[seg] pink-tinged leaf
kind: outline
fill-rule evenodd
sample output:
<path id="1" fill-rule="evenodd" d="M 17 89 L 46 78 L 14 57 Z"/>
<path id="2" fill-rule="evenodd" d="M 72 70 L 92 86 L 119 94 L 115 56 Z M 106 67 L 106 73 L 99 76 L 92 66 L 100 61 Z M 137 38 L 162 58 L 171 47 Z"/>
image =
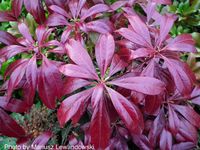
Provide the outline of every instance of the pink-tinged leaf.
<path id="1" fill-rule="evenodd" d="M 24 4 L 27 11 L 34 17 L 35 21 L 39 24 L 43 24 L 45 21 L 46 20 L 45 13 L 42 2 L 41 0 L 34 0 L 30 1 L 24 0 Z"/>
<path id="2" fill-rule="evenodd" d="M 63 16 L 67 18 L 70 18 L 70 15 L 62 8 L 56 5 L 51 5 L 49 8 L 53 11 L 55 11 L 53 12 Z"/>
<path id="3" fill-rule="evenodd" d="M 136 135 L 132 135 L 133 139 L 133 141 L 137 146 L 138 147 L 143 150 L 148 150 L 152 149 L 150 145 L 149 141 L 147 137 L 141 134 L 141 135 L 134 134 Z"/>
<path id="4" fill-rule="evenodd" d="M 91 84 L 92 83 L 86 80 L 77 78 L 67 77 L 64 81 L 63 91 L 63 95 L 69 94 L 80 88 Z"/>
<path id="5" fill-rule="evenodd" d="M 39 25 L 36 29 L 36 35 L 38 43 L 38 45 L 41 45 L 46 39 L 44 36 L 45 32 L 46 34 L 46 30 L 45 26 L 40 25 L 40 27 Z"/>
<path id="6" fill-rule="evenodd" d="M 30 33 L 29 29 L 25 23 L 19 23 L 18 25 L 18 29 L 21 34 L 22 34 L 24 38 L 28 40 L 29 42 L 33 44 L 34 42 L 34 41 Z"/>
<path id="7" fill-rule="evenodd" d="M 13 21 L 17 21 L 17 19 L 13 16 L 12 12 L 8 11 L 9 12 L 4 12 L 0 11 L 0 22 L 4 22 Z"/>
<path id="8" fill-rule="evenodd" d="M 118 33 L 124 37 L 125 38 L 136 44 L 143 46 L 149 47 L 149 44 L 145 41 L 141 35 L 139 35 L 132 30 L 127 28 L 120 28 L 120 29 L 116 31 Z"/>
<path id="9" fill-rule="evenodd" d="M 198 128 L 200 127 L 200 115 L 195 112 L 191 106 L 186 106 L 176 105 L 174 104 L 172 105 L 175 110 L 179 112 L 179 113 L 185 117 L 185 119 L 187 119 L 190 123 Z"/>
<path id="10" fill-rule="evenodd" d="M 23 1 L 25 0 L 13 0 L 12 3 L 12 12 L 15 17 L 18 18 L 21 13 L 22 9 Z"/>
<path id="11" fill-rule="evenodd" d="M 0 133 L 6 136 L 18 138 L 20 137 L 24 137 L 26 133 L 25 132 L 23 128 L 17 124 L 17 122 L 8 115 L 5 111 L 0 108 Z"/>
<path id="12" fill-rule="evenodd" d="M 93 90 L 91 89 L 90 89 L 78 93 L 67 98 L 62 102 L 58 110 L 57 116 L 61 127 L 64 127 L 64 124 L 73 118 L 74 120 L 73 123 L 74 123 L 78 122 L 83 113 L 84 113 L 85 109 L 87 106 L 88 101 L 91 95 Z M 72 117 L 76 116 L 76 118 L 74 118 Z"/>
<path id="13" fill-rule="evenodd" d="M 63 86 L 61 74 L 58 69 L 56 65 L 45 57 L 46 56 L 43 56 L 43 60 L 42 65 L 39 72 L 38 79 L 38 89 L 39 95 L 41 99 L 46 106 L 51 109 L 54 109 L 56 105 L 56 99 L 59 99 L 62 95 Z"/>
<path id="14" fill-rule="evenodd" d="M 200 90 L 199 86 L 196 86 L 193 90 L 191 94 L 192 101 L 190 101 L 194 104 L 200 105 Z"/>
<path id="15" fill-rule="evenodd" d="M 9 46 L 3 47 L 0 51 L 0 56 L 2 57 L 6 57 L 4 58 L 8 59 L 20 53 L 27 51 L 28 49 L 25 47 L 17 45 L 11 45 Z"/>
<path id="16" fill-rule="evenodd" d="M 77 5 L 76 16 L 78 17 L 80 14 L 82 9 L 86 2 L 86 0 L 79 0 L 78 4 Z"/>
<path id="17" fill-rule="evenodd" d="M 101 92 L 103 90 L 99 91 L 96 91 L 96 87 L 93 93 L 94 97 L 96 95 L 97 97 L 94 106 L 95 104 L 95 106 L 91 121 L 90 126 L 91 143 L 95 145 L 93 146 L 97 149 L 105 149 L 108 145 L 111 133 L 110 122 L 109 116 L 106 108 L 105 101 Z"/>
<path id="18" fill-rule="evenodd" d="M 27 62 L 27 59 L 20 59 L 18 60 L 17 60 L 10 64 L 7 68 L 4 74 L 4 79 L 5 79 L 12 74 L 12 73 L 16 68 L 22 64 Z"/>
<path id="19" fill-rule="evenodd" d="M 15 37 L 11 34 L 5 31 L 0 31 L 0 42 L 5 44 L 6 45 L 17 45 L 18 43 L 16 37 Z"/>
<path id="20" fill-rule="evenodd" d="M 54 13 L 52 14 L 48 17 L 47 22 L 46 21 L 47 26 L 63 26 L 68 25 L 68 23 L 65 17 L 64 16 L 59 14 Z"/>
<path id="21" fill-rule="evenodd" d="M 15 99 L 10 99 L 8 102 L 6 97 L 0 97 L 0 107 L 4 109 L 5 110 L 12 112 L 21 113 L 26 112 L 28 107 L 27 106 L 26 102 L 21 100 Z"/>
<path id="22" fill-rule="evenodd" d="M 111 76 L 118 72 L 119 71 L 123 69 L 127 66 L 129 65 L 124 61 L 121 59 L 120 59 L 119 55 L 115 54 L 112 59 L 112 61 L 110 67 L 109 76 Z"/>
<path id="23" fill-rule="evenodd" d="M 172 1 L 170 0 L 154 0 L 152 1 L 160 4 L 171 5 L 172 3 Z"/>
<path id="24" fill-rule="evenodd" d="M 125 5 L 129 2 L 127 1 L 119 1 L 121 0 L 117 1 L 111 5 L 110 6 L 111 9 L 115 11 L 116 10 Z"/>
<path id="25" fill-rule="evenodd" d="M 95 54 L 98 65 L 100 69 L 101 75 L 101 77 L 104 77 L 105 73 L 111 62 L 112 58 L 114 54 L 115 49 L 115 45 L 113 36 L 110 34 L 104 34 L 106 35 L 101 35 L 98 40 L 95 48 Z"/>
<path id="26" fill-rule="evenodd" d="M 108 88 L 106 88 L 109 94 L 111 100 L 115 108 L 118 113 L 118 114 L 123 121 L 126 126 L 130 131 L 130 132 L 135 133 L 141 133 L 142 131 L 141 127 L 139 125 L 139 118 L 140 120 L 138 113 L 135 108 L 137 106 L 135 106 L 124 97 L 120 94 L 112 89 L 107 87 Z"/>
<path id="27" fill-rule="evenodd" d="M 167 46 L 164 48 L 167 50 L 173 51 L 188 52 L 197 52 L 197 51 L 195 47 L 195 41 L 193 40 L 191 35 L 189 34 L 183 34 L 176 37 L 176 38 L 171 40 Z"/>
<path id="28" fill-rule="evenodd" d="M 159 45 L 165 40 L 168 34 L 174 23 L 176 19 L 176 16 L 174 15 L 165 15 L 161 16 L 160 28 L 160 32 L 159 41 L 158 40 L 159 44 Z"/>
<path id="29" fill-rule="evenodd" d="M 138 49 L 134 50 L 136 51 L 132 51 L 132 58 L 135 59 L 143 57 L 145 57 L 149 56 L 149 55 L 154 53 L 155 51 L 151 49 L 145 48 L 140 48 Z"/>
<path id="30" fill-rule="evenodd" d="M 21 81 L 25 74 L 26 69 L 27 67 L 27 63 L 23 63 L 17 67 L 12 73 L 8 82 L 7 98 L 8 99 L 10 99 L 13 91 L 16 87 Z"/>
<path id="31" fill-rule="evenodd" d="M 78 17 L 76 16 L 77 14 L 78 0 L 72 0 L 68 2 L 68 6 L 70 11 L 73 18 L 74 18 Z"/>
<path id="32" fill-rule="evenodd" d="M 193 85 L 194 77 L 192 76 L 195 76 L 190 73 L 192 73 L 189 69 L 189 67 L 188 67 L 182 62 L 172 59 L 164 57 L 165 62 L 167 67 L 173 78 L 173 79 L 178 91 L 182 94 L 185 95 L 189 95 L 191 93 Z"/>
<path id="33" fill-rule="evenodd" d="M 160 94 L 164 91 L 165 87 L 165 84 L 159 80 L 151 77 L 123 77 L 123 76 L 119 78 L 109 82 L 111 84 L 117 85 L 117 86 L 121 87 L 135 91 L 143 93 L 149 95 L 156 95 Z"/>
<path id="34" fill-rule="evenodd" d="M 111 33 L 114 29 L 113 30 L 113 25 L 109 20 L 103 19 L 97 19 L 99 20 L 92 21 L 88 23 L 84 24 L 86 25 L 82 27 L 82 30 L 85 32 L 92 32 L 90 31 L 97 32 L 102 34 Z"/>
<path id="35" fill-rule="evenodd" d="M 152 146 L 153 147 L 155 147 L 156 144 L 159 136 L 161 133 L 165 125 L 165 118 L 163 109 L 162 108 L 158 115 L 155 119 L 153 123 L 148 136 L 150 143 Z"/>
<path id="36" fill-rule="evenodd" d="M 90 79 L 94 79 L 95 81 L 96 77 L 95 77 L 87 70 L 81 66 L 70 64 L 66 64 L 68 65 L 64 65 L 59 68 L 59 71 L 65 75 L 71 77 L 79 78 Z"/>
<path id="37" fill-rule="evenodd" d="M 159 145 L 160 143 L 160 149 L 163 150 L 171 150 L 172 148 L 172 136 L 170 132 L 168 130 L 164 129 L 163 128 L 161 135 Z"/>
<path id="38" fill-rule="evenodd" d="M 176 140 L 180 142 L 191 141 L 189 142 L 197 143 L 198 139 L 198 134 L 197 130 L 193 125 L 183 118 L 182 120 L 181 118 L 179 129 L 178 129 L 179 131 L 177 135 L 176 136 Z"/>
<path id="39" fill-rule="evenodd" d="M 168 114 L 169 128 L 173 135 L 176 135 L 178 131 L 180 124 L 179 126 L 180 118 L 179 120 L 178 116 L 172 107 L 169 105 L 168 110 Z"/>
<path id="40" fill-rule="evenodd" d="M 98 77 L 95 70 L 93 63 L 88 53 L 84 47 L 82 46 L 80 42 L 73 40 L 75 39 L 70 39 L 68 44 L 66 44 L 66 46 L 67 52 L 69 56 L 72 60 L 72 61 L 81 67 L 82 67 L 90 72 L 91 75 L 95 77 L 94 78 L 98 79 Z"/>
<path id="41" fill-rule="evenodd" d="M 85 20 L 87 17 L 91 17 L 91 16 L 99 13 L 104 12 L 110 9 L 109 8 L 107 5 L 103 4 L 97 4 L 87 10 L 81 18 L 81 20 Z"/>
<path id="42" fill-rule="evenodd" d="M 131 26 L 136 34 L 137 34 L 139 37 L 140 35 L 143 40 L 144 41 L 148 44 L 145 45 L 149 45 L 147 46 L 151 47 L 151 43 L 150 34 L 148 28 L 144 22 L 138 17 L 140 16 L 135 15 L 133 16 L 132 14 L 131 16 L 127 16 L 128 19 L 131 25 Z"/>
<path id="43" fill-rule="evenodd" d="M 151 1 L 148 1 L 146 8 L 147 20 L 147 22 L 149 22 L 153 15 L 156 11 L 156 3 Z"/>
<path id="44" fill-rule="evenodd" d="M 184 150 L 182 149 L 188 150 L 195 149 L 196 145 L 196 143 L 190 142 L 180 142 L 182 143 L 175 144 L 173 145 L 172 150 Z"/>
<path id="45" fill-rule="evenodd" d="M 97 85 L 96 85 L 93 91 L 91 98 L 91 103 L 94 110 L 98 104 L 99 106 L 100 104 L 99 100 L 100 101 L 105 101 L 104 98 L 104 85 L 103 84 L 99 84 Z"/>
<path id="46" fill-rule="evenodd" d="M 45 131 L 47 132 L 44 132 L 40 135 L 33 141 L 31 145 L 34 145 L 34 149 L 41 150 L 42 150 L 52 136 L 54 134 L 50 131 Z"/>
<path id="47" fill-rule="evenodd" d="M 26 74 L 26 79 L 32 90 L 30 90 L 34 93 L 32 94 L 30 95 L 34 95 L 36 89 L 37 81 L 37 71 L 38 73 L 36 59 L 36 55 L 34 55 L 29 61 L 27 65 Z"/>
<path id="48" fill-rule="evenodd" d="M 66 30 L 62 33 L 61 38 L 61 43 L 65 44 L 69 38 L 72 30 L 72 27 L 68 26 Z"/>
<path id="49" fill-rule="evenodd" d="M 163 100 L 162 96 L 158 95 L 154 96 L 149 96 L 148 94 L 145 98 L 145 111 L 147 114 L 157 116 L 160 110 L 160 107 L 162 103 L 162 98 Z"/>

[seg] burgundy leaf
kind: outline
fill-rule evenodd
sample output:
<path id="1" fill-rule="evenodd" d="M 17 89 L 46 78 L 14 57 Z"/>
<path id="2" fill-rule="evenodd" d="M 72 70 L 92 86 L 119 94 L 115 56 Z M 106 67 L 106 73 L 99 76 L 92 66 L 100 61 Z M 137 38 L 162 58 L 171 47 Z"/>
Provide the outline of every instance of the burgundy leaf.
<path id="1" fill-rule="evenodd" d="M 152 1 L 160 4 L 162 4 L 171 5 L 172 3 L 172 1 L 170 0 L 154 0 Z"/>
<path id="2" fill-rule="evenodd" d="M 2 133 L 2 134 L 10 137 L 14 137 L 18 138 L 20 137 L 24 137 L 26 133 L 25 132 L 23 128 L 17 124 L 17 122 L 8 115 L 5 111 L 0 108 L 0 133 Z"/>
<path id="3" fill-rule="evenodd" d="M 155 79 L 156 78 L 146 77 L 123 77 L 123 76 L 108 83 L 112 84 L 128 89 L 139 92 L 149 95 L 157 95 L 164 91 L 165 87 L 164 83 L 159 80 Z"/>
<path id="4" fill-rule="evenodd" d="M 173 106 L 172 108 L 169 104 L 168 110 L 168 114 L 169 112 L 168 117 L 169 123 L 169 127 L 173 135 L 176 135 L 178 131 L 179 127 L 180 122 L 179 124 L 180 121 L 177 114 L 176 113 L 173 108 Z"/>
<path id="5" fill-rule="evenodd" d="M 184 95 L 189 95 L 191 93 L 193 85 L 193 76 L 190 76 L 189 70 L 187 69 L 190 69 L 186 67 L 186 65 L 179 61 L 172 59 L 164 57 L 165 61 L 166 64 L 173 78 L 178 91 Z"/>
<path id="6" fill-rule="evenodd" d="M 97 62 L 101 72 L 101 77 L 104 77 L 105 73 L 106 73 L 107 69 L 111 62 L 115 49 L 115 45 L 113 36 L 110 34 L 105 34 L 100 36 L 95 48 L 95 54 Z"/>
<path id="7" fill-rule="evenodd" d="M 23 36 L 23 37 L 29 41 L 29 42 L 33 44 L 34 42 L 34 41 L 30 33 L 29 29 L 25 23 L 19 23 L 18 26 L 19 31 Z"/>
<path id="8" fill-rule="evenodd" d="M 83 91 L 69 97 L 64 100 L 61 104 L 58 110 L 57 116 L 61 127 L 64 127 L 64 124 L 71 119 L 76 115 L 76 116 L 74 123 L 78 122 L 80 118 L 85 110 L 86 109 L 84 109 L 92 93 L 92 89 L 88 89 L 90 90 Z M 76 113 L 77 114 L 79 115 L 77 117 Z"/>
<path id="9" fill-rule="evenodd" d="M 69 56 L 73 61 L 75 63 L 81 67 L 82 67 L 88 70 L 93 77 L 94 75 L 94 78 L 98 79 L 98 77 L 96 73 L 95 69 L 93 65 L 93 63 L 89 55 L 85 49 L 81 44 L 81 43 L 72 39 L 70 39 L 69 42 L 69 44 L 66 44 L 66 48 Z"/>
<path id="10" fill-rule="evenodd" d="M 63 16 L 67 18 L 71 18 L 69 14 L 62 8 L 56 5 L 51 5 L 49 8 L 56 13 Z"/>
<path id="11" fill-rule="evenodd" d="M 23 2 L 25 0 L 13 0 L 12 3 L 12 12 L 15 17 L 18 18 L 21 13 Z"/>
<path id="12" fill-rule="evenodd" d="M 38 89 L 39 95 L 43 102 L 48 108 L 53 109 L 55 108 L 56 104 L 56 99 L 59 99 L 62 95 L 63 92 L 62 91 L 63 84 L 62 82 L 61 75 L 57 67 L 57 66 L 50 61 L 44 56 L 43 55 L 43 60 L 41 68 L 39 72 L 38 79 Z"/>
<path id="13" fill-rule="evenodd" d="M 135 108 L 136 107 L 124 97 L 123 96 L 112 89 L 107 87 L 108 88 L 106 88 L 109 94 L 111 100 L 116 110 L 123 121 L 128 129 L 133 133 L 141 133 L 142 129 L 142 127 L 139 127 L 139 118 L 140 120 L 138 113 Z"/>
<path id="14" fill-rule="evenodd" d="M 16 21 L 16 19 L 13 15 L 12 12 L 9 11 L 5 12 L 0 11 L 0 22 L 5 22 L 12 21 Z"/>
<path id="15" fill-rule="evenodd" d="M 105 103 L 105 99 L 103 97 L 102 93 L 94 90 L 93 95 L 94 96 L 96 96 L 95 106 L 91 121 L 90 126 L 91 143 L 94 144 L 95 148 L 98 149 L 105 149 L 108 145 L 109 140 L 110 138 L 111 130 L 110 125 L 110 121 L 108 113 L 106 109 Z"/>

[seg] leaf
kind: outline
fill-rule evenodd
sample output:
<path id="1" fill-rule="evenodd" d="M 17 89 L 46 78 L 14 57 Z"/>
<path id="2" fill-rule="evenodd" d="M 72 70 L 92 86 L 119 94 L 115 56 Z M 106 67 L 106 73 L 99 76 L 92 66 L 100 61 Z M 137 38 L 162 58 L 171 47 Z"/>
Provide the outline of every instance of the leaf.
<path id="1" fill-rule="evenodd" d="M 15 37 L 11 34 L 5 31 L 0 31 L 0 42 L 5 44 L 6 45 L 17 45 L 18 43 L 16 37 Z"/>
<path id="2" fill-rule="evenodd" d="M 179 61 L 172 59 L 164 57 L 164 59 L 168 69 L 172 76 L 178 91 L 182 94 L 185 95 L 189 95 L 191 93 L 193 85 L 193 76 L 190 72 L 189 74 L 190 71 L 188 67 L 186 67 L 186 65 Z"/>
<path id="3" fill-rule="evenodd" d="M 1 10 L 0 15 L 0 22 L 5 22 L 12 21 L 16 21 L 16 19 L 13 15 L 12 12 L 2 12 Z"/>
<path id="4" fill-rule="evenodd" d="M 130 132 L 135 133 L 141 133 L 142 131 L 142 127 L 139 126 L 139 119 L 141 119 L 143 118 L 139 118 L 139 116 L 137 110 L 136 111 L 135 106 L 124 97 L 120 94 L 113 90 L 113 89 L 106 87 L 107 90 L 109 94 L 111 100 L 115 108 L 118 113 L 118 114 L 123 121 L 126 126 L 130 131 Z"/>
<path id="5" fill-rule="evenodd" d="M 22 10 L 23 0 L 13 0 L 12 3 L 12 12 L 15 17 L 18 18 L 21 13 Z"/>
<path id="6" fill-rule="evenodd" d="M 169 127 L 173 135 L 175 136 L 177 134 L 180 124 L 179 126 L 180 122 L 179 124 L 180 121 L 177 114 L 176 113 L 173 108 L 169 105 L 168 108 L 168 115 Z"/>
<path id="7" fill-rule="evenodd" d="M 163 92 L 165 88 L 165 87 L 164 83 L 157 79 L 149 77 L 129 77 L 123 76 L 119 78 L 109 82 L 107 83 L 111 84 L 128 89 L 139 92 L 149 95 L 157 95 Z"/>
<path id="8" fill-rule="evenodd" d="M 57 67 L 54 63 L 50 61 L 44 56 L 43 55 L 43 60 L 41 68 L 38 75 L 38 89 L 39 95 L 41 99 L 46 106 L 51 109 L 54 109 L 56 105 L 56 99 L 59 99 L 62 95 L 63 91 L 62 93 L 63 85 L 61 75 Z"/>
<path id="9" fill-rule="evenodd" d="M 37 23 L 40 24 L 44 23 L 46 19 L 45 14 L 44 7 L 43 9 L 42 1 L 40 0 L 34 0 L 30 1 L 24 0 L 24 4 L 26 9 L 34 18 Z"/>
<path id="10" fill-rule="evenodd" d="M 93 63 L 89 55 L 85 49 L 81 44 L 80 42 L 73 40 L 75 39 L 70 39 L 69 42 L 69 44 L 66 44 L 66 46 L 67 52 L 69 56 L 72 60 L 72 61 L 81 67 L 83 67 L 83 68 L 88 70 L 92 76 L 94 76 L 95 79 L 98 79 L 98 77 L 95 70 Z"/>
<path id="11" fill-rule="evenodd" d="M 174 15 L 163 15 L 162 17 L 161 15 L 160 24 L 160 32 L 159 41 L 159 45 L 165 40 L 169 32 L 173 25 L 175 20 L 176 20 L 176 16 Z"/>
<path id="12" fill-rule="evenodd" d="M 62 8 L 56 5 L 51 5 L 49 8 L 56 13 L 63 16 L 67 18 L 71 18 L 69 14 Z"/>
<path id="13" fill-rule="evenodd" d="M 40 135 L 33 141 L 31 145 L 34 145 L 34 149 L 40 150 L 43 149 L 43 148 L 47 143 L 52 136 L 52 132 L 51 131 L 48 131 L 44 132 Z"/>
<path id="14" fill-rule="evenodd" d="M 164 129 L 163 128 L 160 139 L 160 144 L 159 142 L 160 146 L 160 149 L 163 150 L 171 150 L 172 148 L 172 136 L 170 132 L 168 130 Z"/>
<path id="15" fill-rule="evenodd" d="M 25 39 L 27 39 L 32 45 L 34 42 L 34 41 L 30 33 L 29 29 L 25 23 L 19 23 L 18 25 L 18 29 L 21 34 L 22 34 Z"/>
<path id="16" fill-rule="evenodd" d="M 200 115 L 195 112 L 190 106 L 186 106 L 176 105 L 174 104 L 172 105 L 175 110 L 179 112 L 179 113 L 185 117 L 185 119 L 187 119 L 190 123 L 198 128 L 199 128 L 200 124 Z"/>
<path id="17" fill-rule="evenodd" d="M 110 64 L 112 60 L 113 54 L 114 56 L 115 46 L 114 39 L 112 35 L 110 34 L 105 34 L 100 36 L 98 42 L 96 43 L 95 50 L 95 54 L 97 62 L 101 72 L 101 77 L 104 77 L 108 67 L 109 67 Z"/>
<path id="18" fill-rule="evenodd" d="M 69 121 L 69 120 L 73 118 L 74 119 L 73 123 L 77 123 L 85 110 L 85 109 L 87 106 L 88 101 L 92 93 L 92 89 L 90 89 L 78 93 L 67 98 L 62 102 L 58 110 L 57 115 L 59 123 L 61 127 L 64 127 L 64 124 Z M 75 118 L 72 117 L 76 116 L 75 117 Z"/>
<path id="19" fill-rule="evenodd" d="M 5 111 L 2 111 L 4 110 L 0 108 L 0 133 L 6 136 L 19 138 L 20 137 L 24 137 L 26 134 L 23 128 L 17 124 L 15 120 L 10 117 Z"/>
<path id="20" fill-rule="evenodd" d="M 87 17 L 91 17 L 91 16 L 99 13 L 104 12 L 110 9 L 109 8 L 107 5 L 103 4 L 97 4 L 93 6 L 86 11 L 82 17 L 81 15 L 81 20 L 85 20 Z"/>
<path id="21" fill-rule="evenodd" d="M 60 72 L 61 72 L 65 75 L 71 77 L 81 78 L 86 79 L 94 79 L 95 81 L 96 77 L 92 75 L 89 71 L 84 68 L 80 66 L 71 64 L 66 64 L 68 65 L 64 65 L 59 68 Z"/>
<path id="22" fill-rule="evenodd" d="M 131 25 L 131 26 L 136 34 L 137 34 L 139 37 L 140 35 L 144 42 L 145 40 L 146 44 L 147 45 L 150 47 L 152 47 L 151 44 L 150 34 L 148 29 L 145 23 L 136 15 L 133 16 L 132 14 L 131 16 L 127 16 L 128 19 Z"/>
<path id="23" fill-rule="evenodd" d="M 99 92 L 100 91 L 95 92 L 96 88 L 95 87 L 93 94 L 94 95 L 96 100 L 94 106 L 93 104 L 94 108 L 95 106 L 91 121 L 90 126 L 91 143 L 95 145 L 93 146 L 97 149 L 105 149 L 108 145 L 111 133 L 110 122 L 109 116 L 107 111 L 105 103 L 105 99 L 103 99 L 103 93 Z"/>
<path id="24" fill-rule="evenodd" d="M 53 26 L 57 26 L 68 25 L 68 23 L 65 17 L 64 16 L 59 14 L 54 13 L 52 14 L 48 17 L 48 18 L 46 22 L 47 26 L 51 26 L 49 27 Z"/>
<path id="25" fill-rule="evenodd" d="M 195 42 L 190 34 L 184 34 L 177 36 L 175 39 L 171 40 L 165 48 L 167 50 L 173 51 L 188 52 L 193 52 L 193 53 L 197 52 L 196 48 L 195 47 Z"/>

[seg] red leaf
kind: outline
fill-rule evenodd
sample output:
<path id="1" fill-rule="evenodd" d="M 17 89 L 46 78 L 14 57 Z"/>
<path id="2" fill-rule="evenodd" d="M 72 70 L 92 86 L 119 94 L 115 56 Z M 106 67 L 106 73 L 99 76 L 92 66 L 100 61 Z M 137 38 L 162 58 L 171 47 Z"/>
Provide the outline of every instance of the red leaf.
<path id="1" fill-rule="evenodd" d="M 93 63 L 89 55 L 85 49 L 81 44 L 80 42 L 73 40 L 75 39 L 70 39 L 69 42 L 69 44 L 66 44 L 66 48 L 69 56 L 73 61 L 75 63 L 81 67 L 83 67 L 83 68 L 88 70 L 93 77 L 94 75 L 94 78 L 98 79 L 98 77 L 96 73 L 95 69 L 93 65 Z"/>
<path id="2" fill-rule="evenodd" d="M 139 118 L 138 112 L 137 111 L 134 105 L 130 102 L 124 97 L 123 96 L 112 89 L 107 87 L 108 88 L 106 88 L 109 94 L 111 100 L 113 104 L 121 119 L 122 119 L 126 126 L 131 132 L 136 133 L 141 133 L 142 131 L 142 130 L 139 125 L 139 119 L 141 119 L 143 118 Z"/>
<path id="3" fill-rule="evenodd" d="M 41 99 L 46 106 L 51 109 L 54 109 L 56 105 L 56 99 L 61 97 L 63 92 L 63 85 L 61 75 L 57 67 L 54 63 L 50 61 L 44 56 L 43 55 L 43 60 L 41 68 L 38 75 L 38 89 L 39 95 Z"/>
<path id="4" fill-rule="evenodd" d="M 101 77 L 105 77 L 104 76 L 111 62 L 112 58 L 114 54 L 115 49 L 115 45 L 113 36 L 110 34 L 105 34 L 100 36 L 98 42 L 96 43 L 95 52 L 96 59 L 101 72 Z"/>
<path id="5" fill-rule="evenodd" d="M 171 74 L 173 78 L 178 91 L 182 94 L 185 95 L 189 95 L 191 93 L 193 85 L 193 77 L 190 72 L 189 68 L 183 63 L 179 61 L 172 59 L 164 57 L 164 59 L 168 69 Z"/>
<path id="6" fill-rule="evenodd" d="M 0 108 L 0 133 L 1 133 L 6 136 L 19 138 L 20 137 L 24 137 L 26 133 L 25 132 L 23 128 L 18 125 L 16 121 L 11 118 L 7 113 Z"/>
<path id="7" fill-rule="evenodd" d="M 22 10 L 23 0 L 13 0 L 12 3 L 12 12 L 15 17 L 18 18 L 21 13 Z"/>
<path id="8" fill-rule="evenodd" d="M 90 89 L 78 93 L 67 98 L 62 102 L 58 110 L 57 116 L 61 127 L 63 127 L 65 123 L 71 119 L 76 115 L 76 118 L 74 118 L 74 123 L 78 122 L 78 121 L 82 115 L 85 110 L 86 105 L 91 95 L 93 90 L 91 89 Z M 79 114 L 77 115 L 75 114 Z"/>
<path id="9" fill-rule="evenodd" d="M 123 77 L 123 76 L 119 78 L 109 82 L 111 84 L 117 85 L 117 86 L 121 87 L 135 91 L 143 93 L 149 95 L 157 95 L 164 91 L 165 87 L 164 83 L 157 79 L 149 77 Z"/>
<path id="10" fill-rule="evenodd" d="M 93 146 L 97 149 L 105 149 L 108 145 L 109 140 L 110 138 L 111 130 L 110 125 L 110 121 L 109 117 L 105 104 L 105 99 L 104 99 L 102 94 L 100 91 L 100 94 L 96 93 L 94 94 L 95 90 L 94 90 L 93 94 L 95 95 L 93 96 L 97 96 L 96 100 L 98 99 L 98 101 L 96 101 L 95 106 L 91 121 L 90 126 L 91 143 L 95 145 Z"/>

